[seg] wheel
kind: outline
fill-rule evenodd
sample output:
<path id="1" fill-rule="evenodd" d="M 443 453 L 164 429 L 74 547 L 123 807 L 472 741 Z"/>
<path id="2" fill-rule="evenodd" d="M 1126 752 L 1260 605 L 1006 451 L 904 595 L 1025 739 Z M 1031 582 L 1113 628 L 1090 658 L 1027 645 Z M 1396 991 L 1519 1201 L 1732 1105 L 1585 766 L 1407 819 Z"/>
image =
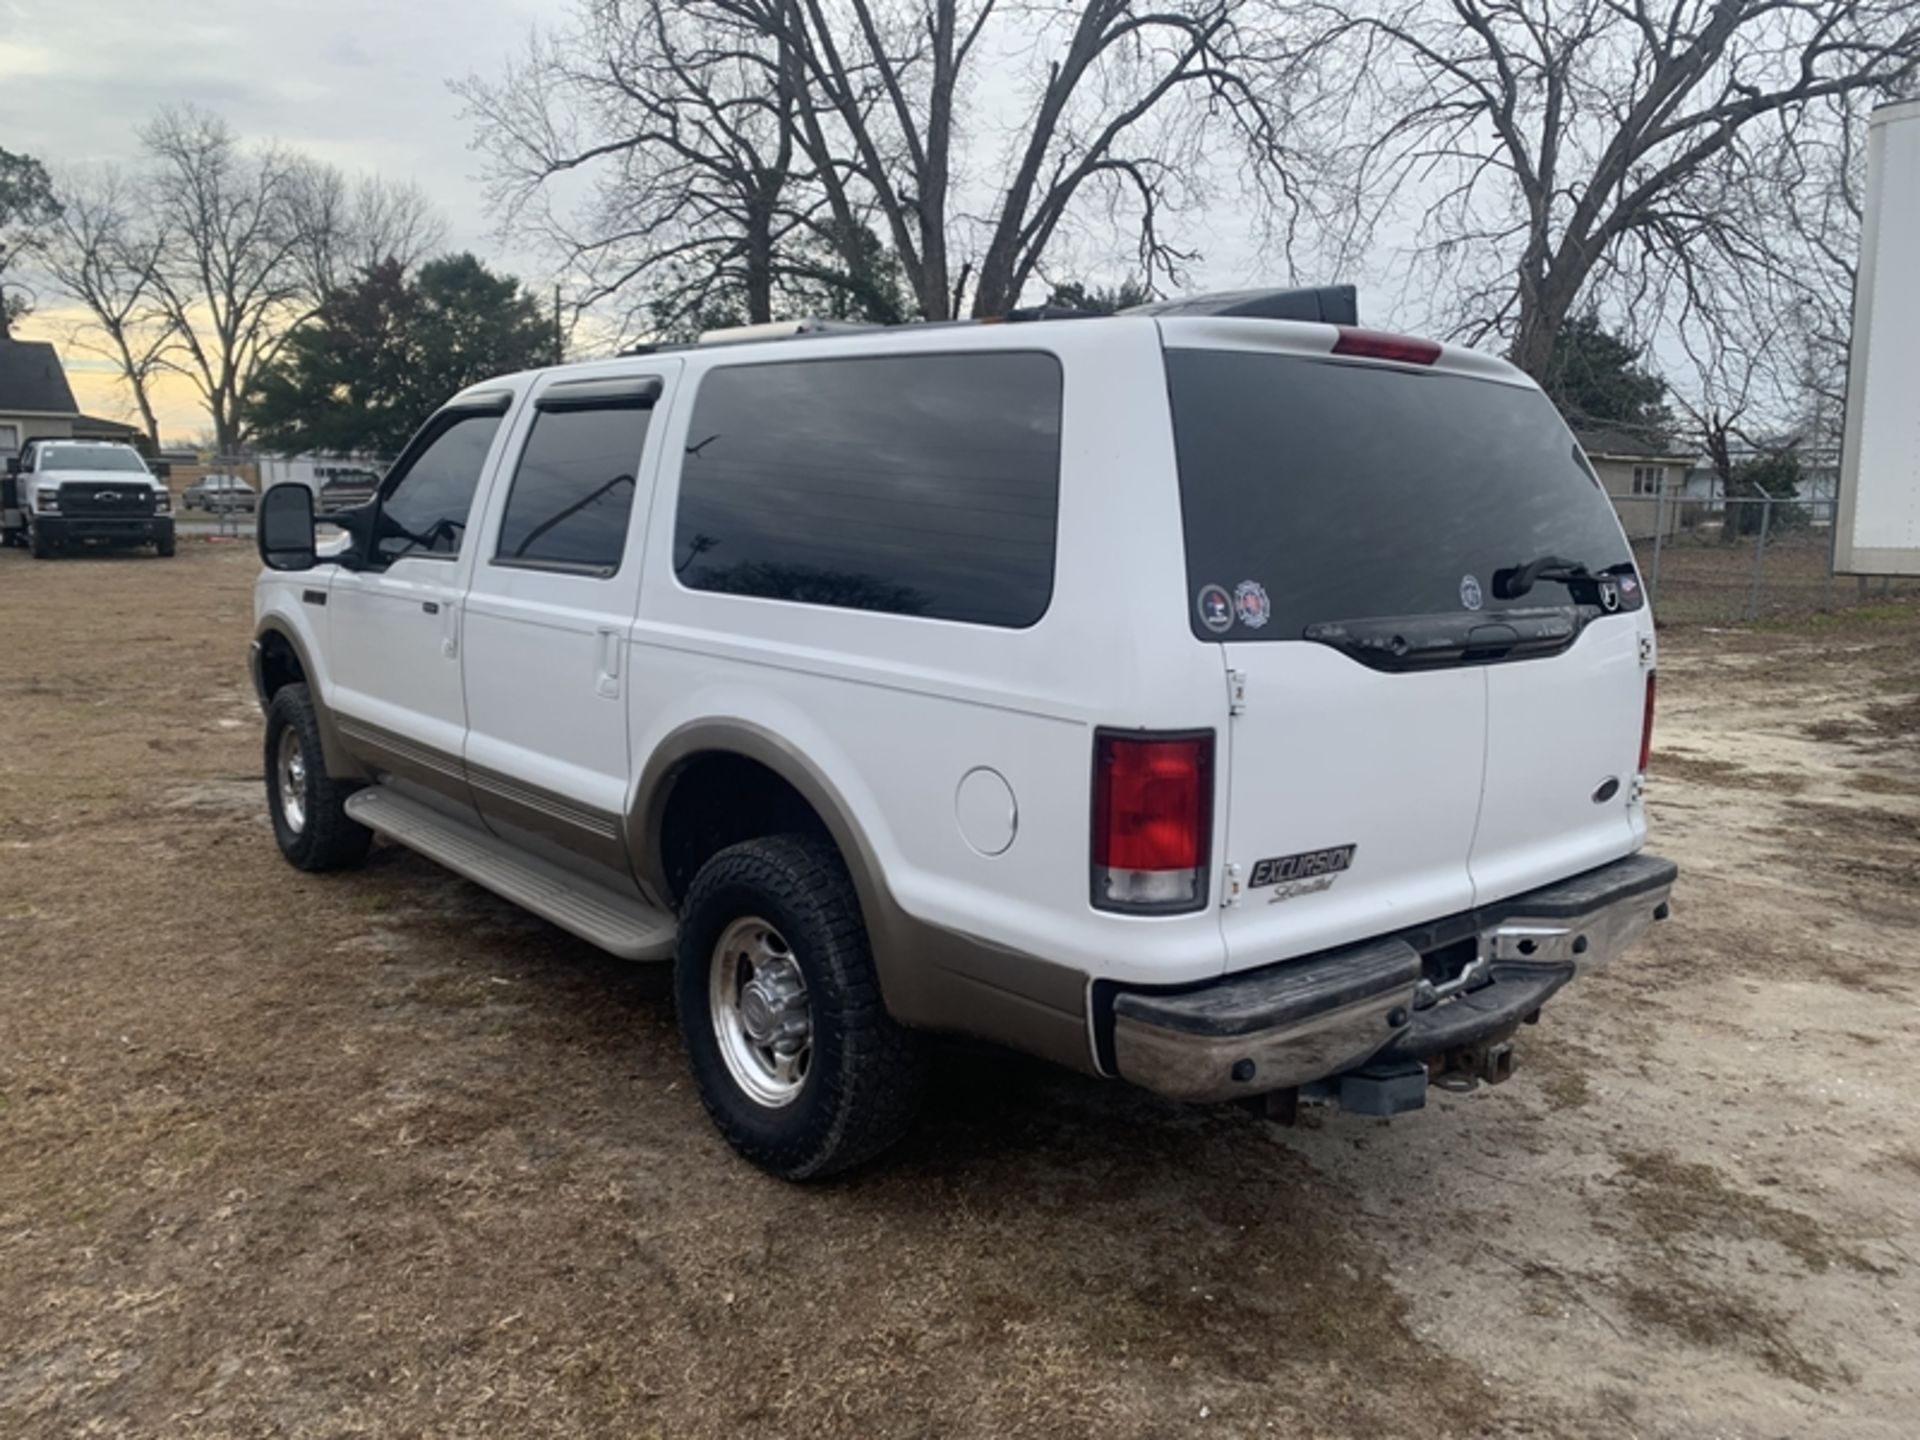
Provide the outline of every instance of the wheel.
<path id="1" fill-rule="evenodd" d="M 35 525 L 30 528 L 29 537 L 30 552 L 33 558 L 38 559 L 50 558 L 55 552 L 54 546 L 46 539 L 39 525 Z"/>
<path id="2" fill-rule="evenodd" d="M 155 541 L 155 554 L 160 557 L 173 557 L 176 553 L 176 536 L 170 531 Z"/>
<path id="3" fill-rule="evenodd" d="M 306 684 L 289 684 L 276 691 L 268 707 L 265 744 L 265 776 L 269 808 L 279 849 L 290 864 L 304 871 L 321 871 L 351 867 L 365 858 L 373 833 L 348 817 L 343 806 L 355 787 L 332 779 L 326 771 L 317 717 Z"/>
<path id="4" fill-rule="evenodd" d="M 683 903 L 674 977 L 678 1018 L 700 1096 L 719 1130 L 736 1151 L 766 1171 L 789 1180 L 822 1178 L 867 1160 L 901 1138 L 917 1108 L 924 1066 L 920 1039 L 893 1021 L 884 1008 L 856 893 L 833 844 L 815 836 L 786 835 L 746 841 L 719 852 L 699 871 Z"/>

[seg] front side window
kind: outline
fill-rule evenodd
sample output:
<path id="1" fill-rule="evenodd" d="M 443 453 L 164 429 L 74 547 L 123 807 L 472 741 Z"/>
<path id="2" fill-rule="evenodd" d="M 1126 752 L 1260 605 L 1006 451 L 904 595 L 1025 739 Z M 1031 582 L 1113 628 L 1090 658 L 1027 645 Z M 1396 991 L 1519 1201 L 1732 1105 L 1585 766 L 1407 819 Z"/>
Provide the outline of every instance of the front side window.
<path id="1" fill-rule="evenodd" d="M 1046 612 L 1053 591 L 1063 382 L 1058 361 L 1045 353 L 1005 352 L 796 361 L 715 369 L 701 382 L 687 438 L 675 530 L 674 569 L 688 588 L 799 603 L 1015 628 L 1032 625 Z"/>
<path id="2" fill-rule="evenodd" d="M 469 414 L 456 417 L 423 448 L 382 499 L 377 520 L 374 557 L 384 563 L 409 555 L 456 556 L 459 550 L 484 462 L 502 418 L 496 414 Z"/>
<path id="3" fill-rule="evenodd" d="M 631 405 L 618 408 L 543 410 L 538 413 L 515 472 L 502 521 L 495 562 L 580 571 L 608 577 L 618 569 L 626 537 L 651 410 Z"/>

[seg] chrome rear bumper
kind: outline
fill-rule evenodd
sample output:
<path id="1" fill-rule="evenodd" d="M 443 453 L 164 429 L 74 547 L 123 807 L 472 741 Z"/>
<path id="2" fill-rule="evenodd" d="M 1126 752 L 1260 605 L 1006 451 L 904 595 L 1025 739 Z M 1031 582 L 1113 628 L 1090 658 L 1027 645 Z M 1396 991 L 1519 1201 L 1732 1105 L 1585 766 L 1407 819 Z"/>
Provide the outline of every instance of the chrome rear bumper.
<path id="1" fill-rule="evenodd" d="M 1121 1077 L 1162 1094 L 1195 1102 L 1230 1099 L 1303 1085 L 1380 1059 L 1411 1061 L 1472 1045 L 1517 1026 L 1569 980 L 1611 959 L 1667 914 L 1677 866 L 1659 857 L 1636 855 L 1531 892 L 1411 931 L 1174 991 L 1122 991 L 1112 997 L 1114 1063 Z M 1476 956 L 1451 982 L 1435 983 L 1424 975 L 1423 954 L 1477 935 Z"/>

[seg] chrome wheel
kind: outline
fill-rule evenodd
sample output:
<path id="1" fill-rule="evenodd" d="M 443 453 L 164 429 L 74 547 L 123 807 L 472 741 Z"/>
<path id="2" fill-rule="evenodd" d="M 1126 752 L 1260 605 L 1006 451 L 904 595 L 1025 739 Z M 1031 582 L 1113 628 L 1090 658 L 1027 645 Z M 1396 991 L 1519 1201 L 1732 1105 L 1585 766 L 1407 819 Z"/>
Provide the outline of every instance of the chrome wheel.
<path id="1" fill-rule="evenodd" d="M 306 815 L 307 764 L 297 731 L 290 726 L 282 731 L 276 753 L 276 785 L 282 817 L 289 831 L 297 835 L 304 830 Z"/>
<path id="2" fill-rule="evenodd" d="M 814 1028 L 804 978 L 787 942 L 770 924 L 755 916 L 735 920 L 724 930 L 712 953 L 709 986 L 710 1013 L 721 1057 L 731 1078 L 754 1103 L 771 1108 L 783 1107 L 797 1098 L 806 1084 Z"/>

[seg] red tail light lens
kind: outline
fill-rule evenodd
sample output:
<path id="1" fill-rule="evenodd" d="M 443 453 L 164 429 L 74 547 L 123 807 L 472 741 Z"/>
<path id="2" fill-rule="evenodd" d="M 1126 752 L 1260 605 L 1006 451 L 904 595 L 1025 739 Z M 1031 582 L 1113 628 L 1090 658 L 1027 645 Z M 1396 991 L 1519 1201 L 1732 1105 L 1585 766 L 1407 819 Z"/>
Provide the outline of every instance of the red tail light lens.
<path id="1" fill-rule="evenodd" d="M 1649 770 L 1656 701 L 1656 675 L 1650 671 L 1646 680 L 1642 732 L 1638 764 L 1639 773 L 1644 774 Z"/>
<path id="2" fill-rule="evenodd" d="M 1093 902 L 1098 908 L 1140 912 L 1180 911 L 1201 908 L 1207 897 L 1212 819 L 1214 734 L 1155 735 L 1132 732 L 1097 732 L 1095 744 L 1092 853 Z"/>
<path id="3" fill-rule="evenodd" d="M 1431 365 L 1441 357 L 1443 347 L 1438 343 L 1420 338 L 1340 325 L 1332 354 L 1388 360 L 1411 364 Z"/>

